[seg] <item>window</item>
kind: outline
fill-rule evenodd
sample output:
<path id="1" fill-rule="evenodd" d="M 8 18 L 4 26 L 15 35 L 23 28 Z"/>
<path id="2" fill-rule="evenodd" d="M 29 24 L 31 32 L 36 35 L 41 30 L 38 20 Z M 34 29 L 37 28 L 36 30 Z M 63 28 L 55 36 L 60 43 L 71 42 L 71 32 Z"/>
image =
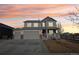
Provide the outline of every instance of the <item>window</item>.
<path id="1" fill-rule="evenodd" d="M 38 23 L 33 23 L 34 25 L 34 27 L 38 27 Z"/>
<path id="2" fill-rule="evenodd" d="M 49 34 L 53 34 L 53 30 L 49 30 Z"/>
<path id="3" fill-rule="evenodd" d="M 27 27 L 31 27 L 32 23 L 27 23 Z"/>
<path id="4" fill-rule="evenodd" d="M 42 26 L 45 27 L 45 23 L 42 23 Z"/>
<path id="5" fill-rule="evenodd" d="M 53 26 L 53 22 L 49 22 L 48 24 L 50 28 L 51 27 Z"/>

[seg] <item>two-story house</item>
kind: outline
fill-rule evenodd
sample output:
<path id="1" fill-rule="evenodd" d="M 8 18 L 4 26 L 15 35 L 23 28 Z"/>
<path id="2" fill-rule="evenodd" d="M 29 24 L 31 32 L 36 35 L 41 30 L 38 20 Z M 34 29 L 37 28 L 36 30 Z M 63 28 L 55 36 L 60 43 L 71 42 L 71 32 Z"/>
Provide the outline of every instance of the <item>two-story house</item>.
<path id="1" fill-rule="evenodd" d="M 56 36 L 57 38 L 56 34 L 57 36 L 60 32 L 60 27 L 58 25 L 56 20 L 48 16 L 49 17 L 47 17 L 42 20 L 30 20 L 24 21 L 24 27 L 19 29 L 15 29 L 14 32 L 14 38 L 17 39 L 38 39 L 39 38 L 40 40 L 40 36 L 47 38 L 50 37 L 49 35 L 51 35 L 53 38 L 54 36 L 54 40 Z"/>

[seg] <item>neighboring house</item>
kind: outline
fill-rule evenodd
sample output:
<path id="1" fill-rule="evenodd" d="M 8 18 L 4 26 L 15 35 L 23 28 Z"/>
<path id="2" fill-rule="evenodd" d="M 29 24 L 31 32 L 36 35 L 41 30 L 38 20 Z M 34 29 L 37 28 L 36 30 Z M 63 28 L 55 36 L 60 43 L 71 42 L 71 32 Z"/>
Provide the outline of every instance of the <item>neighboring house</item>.
<path id="1" fill-rule="evenodd" d="M 79 40 L 79 33 L 74 33 L 74 40 Z"/>
<path id="2" fill-rule="evenodd" d="M 49 38 L 50 36 L 48 35 L 51 35 L 54 39 L 58 37 L 57 36 L 59 37 L 60 29 L 58 25 L 57 26 L 57 21 L 54 19 L 50 17 L 47 17 L 42 20 L 30 20 L 24 21 L 24 27 L 23 28 L 15 29 L 14 32 L 14 39 L 39 39 L 41 35 L 42 36 L 46 38 Z"/>
<path id="3" fill-rule="evenodd" d="M 4 24 L 0 23 L 0 39 L 12 39 L 13 35 L 13 30 L 14 28 Z"/>
<path id="4" fill-rule="evenodd" d="M 62 32 L 61 37 L 62 39 L 71 40 L 75 39 L 74 38 L 74 34 L 67 32 L 63 33 Z"/>

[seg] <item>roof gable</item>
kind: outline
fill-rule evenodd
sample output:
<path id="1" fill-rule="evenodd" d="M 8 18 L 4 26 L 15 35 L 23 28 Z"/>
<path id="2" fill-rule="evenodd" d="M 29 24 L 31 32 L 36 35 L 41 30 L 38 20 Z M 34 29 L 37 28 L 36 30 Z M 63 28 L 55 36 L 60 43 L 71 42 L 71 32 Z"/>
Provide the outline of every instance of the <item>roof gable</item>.
<path id="1" fill-rule="evenodd" d="M 49 21 L 53 21 L 58 22 L 56 20 L 48 16 L 41 21 L 43 22 Z"/>

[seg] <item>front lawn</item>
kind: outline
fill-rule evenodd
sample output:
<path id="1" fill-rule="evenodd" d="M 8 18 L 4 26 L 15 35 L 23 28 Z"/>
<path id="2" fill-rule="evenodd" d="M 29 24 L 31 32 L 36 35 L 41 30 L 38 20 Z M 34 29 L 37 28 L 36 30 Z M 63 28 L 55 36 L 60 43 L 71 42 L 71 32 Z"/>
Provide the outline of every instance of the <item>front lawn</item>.
<path id="1" fill-rule="evenodd" d="M 72 42 L 65 40 L 44 40 L 44 42 L 50 53 L 79 53 L 79 44 L 77 43 Z"/>

